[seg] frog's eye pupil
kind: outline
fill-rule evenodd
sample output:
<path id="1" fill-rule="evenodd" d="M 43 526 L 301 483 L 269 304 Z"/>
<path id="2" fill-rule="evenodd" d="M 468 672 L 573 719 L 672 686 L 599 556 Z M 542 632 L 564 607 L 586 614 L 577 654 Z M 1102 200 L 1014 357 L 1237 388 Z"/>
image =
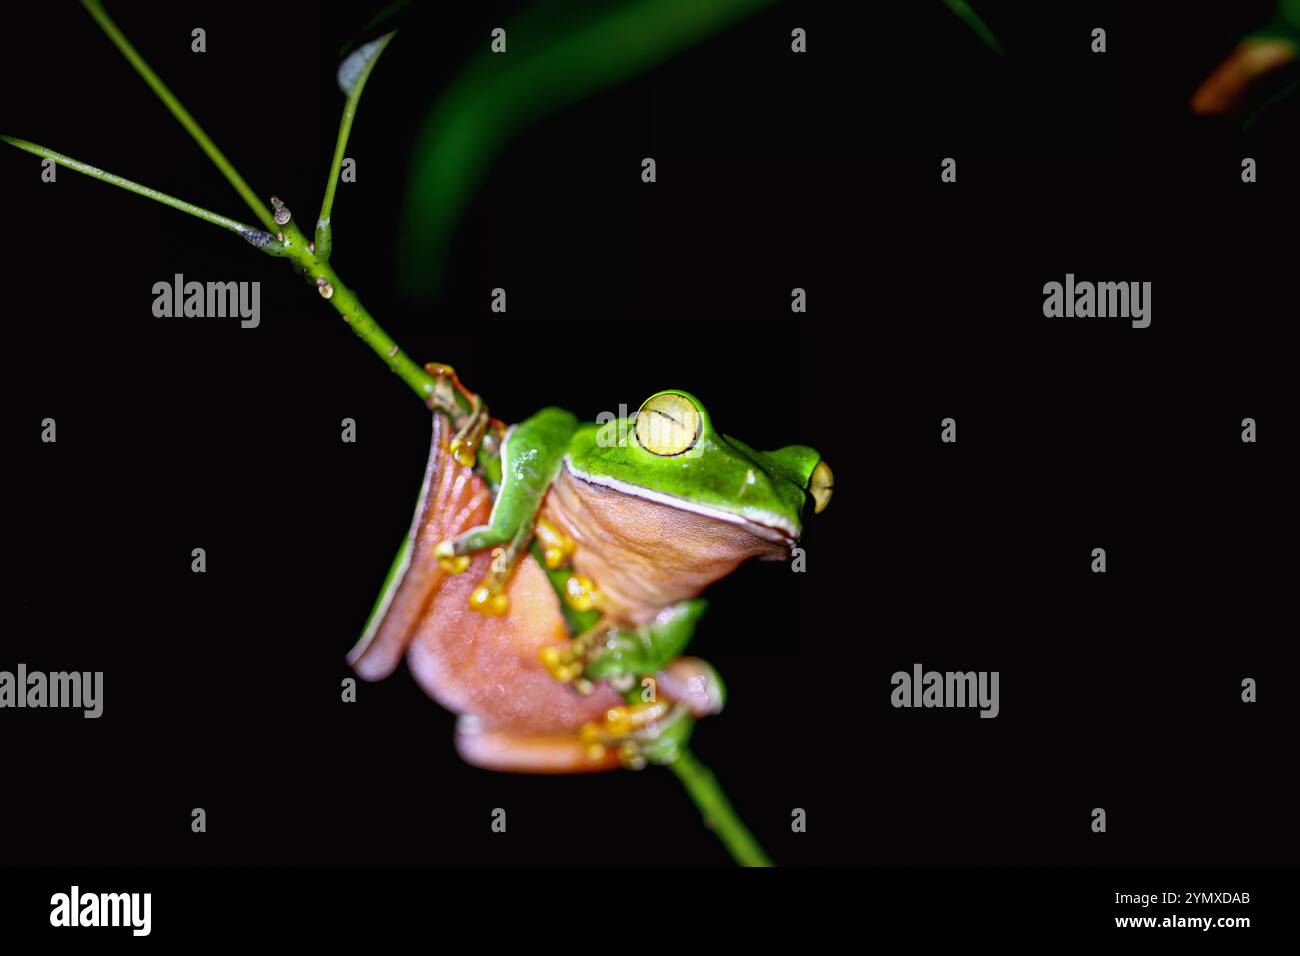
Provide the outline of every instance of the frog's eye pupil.
<path id="1" fill-rule="evenodd" d="M 702 418 L 697 407 L 686 397 L 673 393 L 665 393 L 651 397 L 643 404 L 636 417 L 635 432 L 639 444 L 645 449 L 656 455 L 667 456 L 679 455 L 693 447 L 698 440 L 702 431 Z"/>

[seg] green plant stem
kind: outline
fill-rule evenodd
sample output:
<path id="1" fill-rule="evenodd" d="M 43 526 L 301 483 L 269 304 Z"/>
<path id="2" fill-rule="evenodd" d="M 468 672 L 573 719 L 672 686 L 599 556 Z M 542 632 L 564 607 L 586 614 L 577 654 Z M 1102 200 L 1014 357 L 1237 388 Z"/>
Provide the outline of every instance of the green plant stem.
<path id="1" fill-rule="evenodd" d="M 236 233 L 261 250 L 273 255 L 290 258 L 308 274 L 319 290 L 330 289 L 328 300 L 348 324 L 425 403 L 454 415 L 464 411 L 462 404 L 448 404 L 447 396 L 438 389 L 438 380 L 403 352 L 364 307 L 351 289 L 347 287 L 330 266 L 315 256 L 302 232 L 291 224 L 275 227 L 284 240 L 279 240 L 262 231 L 25 140 L 5 135 L 0 140 L 32 154 L 52 159 L 60 165 L 154 200 Z"/>
<path id="2" fill-rule="evenodd" d="M 455 415 L 462 411 L 459 395 L 453 402 L 438 385 L 439 381 L 404 352 L 363 306 L 353 290 L 346 286 L 331 266 L 315 254 L 309 241 L 296 224 L 291 221 L 279 227 L 285 255 L 298 265 L 354 332 L 430 407 Z"/>
<path id="3" fill-rule="evenodd" d="M 236 190 L 265 227 L 274 234 L 277 228 L 271 210 L 253 191 L 211 139 L 138 53 L 109 17 L 100 0 L 82 0 L 83 5 L 117 47 Z"/>
<path id="4" fill-rule="evenodd" d="M 387 364 L 390 369 L 419 395 L 427 405 L 438 399 L 437 380 L 404 352 L 367 311 L 353 291 L 347 287 L 327 263 L 314 260 L 310 270 L 314 278 L 323 278 L 333 287 L 333 294 L 329 300 L 355 334 L 360 338 Z M 458 406 L 439 408 L 454 416 L 464 411 Z"/>
<path id="5" fill-rule="evenodd" d="M 283 255 L 281 248 L 271 235 L 261 230 L 190 203 L 31 142 L 13 137 L 0 135 L 0 140 L 32 154 L 54 160 L 58 165 L 84 174 L 146 197 L 236 233 L 256 247 L 273 255 Z"/>
<path id="6" fill-rule="evenodd" d="M 249 187 L 243 178 L 107 15 L 100 0 L 82 0 L 83 5 L 122 53 L 219 169 L 275 238 L 263 244 L 272 254 L 290 257 L 315 281 L 319 292 L 331 291 L 326 297 L 352 329 L 429 407 L 453 414 L 462 411 L 463 397 L 439 388 L 439 381 L 404 353 L 361 304 L 354 292 L 345 285 L 328 265 L 324 255 L 318 257 L 297 225 L 277 223 L 272 212 Z M 233 221 L 165 195 L 79 163 L 82 171 L 221 225 Z M 349 106 L 354 111 L 362 83 L 349 98 Z M 350 130 L 351 118 L 345 117 L 345 124 Z"/>
<path id="7" fill-rule="evenodd" d="M 332 207 L 340 174 L 341 167 L 357 107 L 371 69 L 395 34 L 391 33 L 373 42 L 374 48 L 364 66 L 360 71 L 346 100 L 340 123 L 335 150 L 315 231 L 316 253 L 320 258 L 328 260 L 332 250 L 332 230 L 331 225 Z"/>
<path id="8" fill-rule="evenodd" d="M 678 759 L 669 765 L 701 812 L 706 826 L 715 832 L 737 862 L 746 867 L 768 867 L 773 865 L 762 848 L 737 815 L 711 771 L 696 759 L 691 750 L 683 748 L 679 753 Z"/>

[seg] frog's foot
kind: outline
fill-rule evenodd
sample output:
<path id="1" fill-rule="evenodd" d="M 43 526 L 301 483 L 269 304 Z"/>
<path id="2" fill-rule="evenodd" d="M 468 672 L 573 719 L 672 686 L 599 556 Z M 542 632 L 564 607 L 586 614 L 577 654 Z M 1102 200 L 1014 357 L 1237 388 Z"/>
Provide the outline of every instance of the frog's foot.
<path id="1" fill-rule="evenodd" d="M 493 726 L 475 717 L 463 716 L 457 721 L 455 741 L 458 753 L 469 763 L 484 769 L 520 773 L 582 773 L 614 770 L 620 767 L 618 756 L 613 750 L 594 752 L 572 731 L 553 733 L 529 733 Z"/>
<path id="2" fill-rule="evenodd" d="M 489 417 L 486 407 L 475 393 L 471 400 L 471 409 L 465 421 L 449 443 L 449 450 L 456 462 L 465 467 L 473 467 L 476 461 L 476 457 L 489 423 Z"/>
<path id="3" fill-rule="evenodd" d="M 577 547 L 576 541 L 566 535 L 545 518 L 538 518 L 535 530 L 536 538 L 542 549 L 544 565 L 549 569 L 557 569 L 570 563 Z"/>
<path id="4" fill-rule="evenodd" d="M 567 604 L 576 611 L 583 612 L 602 608 L 603 599 L 595 583 L 587 576 L 575 573 L 569 576 L 564 583 L 563 597 Z"/>
<path id="5" fill-rule="evenodd" d="M 489 574 L 471 594 L 468 602 L 471 609 L 488 616 L 502 616 L 509 611 L 509 599 L 505 592 L 508 576 L 496 572 L 495 567 L 506 550 L 499 548 L 493 551 L 493 570 Z"/>
<path id="6" fill-rule="evenodd" d="M 434 550 L 434 554 L 442 570 L 450 574 L 460 574 L 468 569 L 470 562 L 470 552 L 467 548 L 457 553 L 456 539 L 448 539 L 439 543 Z"/>
<path id="7" fill-rule="evenodd" d="M 473 527 L 463 533 L 442 541 L 435 547 L 433 553 L 442 569 L 449 574 L 459 574 L 468 569 L 473 554 L 490 549 L 499 550 L 509 539 L 490 524 L 486 524 Z M 494 553 L 494 566 L 498 563 Z"/>
<path id="8" fill-rule="evenodd" d="M 491 616 L 497 616 L 507 613 L 509 605 L 506 589 L 517 566 L 525 556 L 532 537 L 532 530 L 527 526 L 521 526 L 510 541 L 502 547 L 496 547 L 493 551 L 489 572 L 470 596 L 469 602 L 472 609 Z"/>
<path id="9" fill-rule="evenodd" d="M 549 644 L 542 648 L 539 655 L 543 664 L 554 679 L 561 683 L 572 683 L 580 693 L 587 694 L 591 692 L 592 686 L 591 681 L 581 677 L 596 647 L 613 627 L 613 622 L 608 618 L 604 618 L 592 627 L 563 644 Z"/>
<path id="10" fill-rule="evenodd" d="M 425 368 L 436 380 L 434 393 L 429 400 L 430 406 L 443 408 L 460 407 L 456 400 L 455 393 L 459 393 L 469 404 L 469 412 L 455 416 L 455 423 L 459 427 L 448 446 L 454 460 L 463 467 L 474 467 L 477 453 L 490 424 L 488 409 L 477 394 L 466 389 L 460 382 L 453 368 L 443 363 L 427 363 Z"/>
<path id="11" fill-rule="evenodd" d="M 509 610 L 509 603 L 506 590 L 515 569 L 525 554 L 532 535 L 528 527 L 520 527 L 511 538 L 503 542 L 492 526 L 479 526 L 459 536 L 439 542 L 433 552 L 443 570 L 456 575 L 468 569 L 472 553 L 492 548 L 492 559 L 489 572 L 470 596 L 469 605 L 473 609 L 489 616 L 501 616 Z"/>
<path id="12" fill-rule="evenodd" d="M 674 704 L 665 698 L 654 701 L 616 706 L 609 709 L 601 721 L 584 723 L 579 732 L 579 737 L 586 749 L 588 758 L 594 760 L 604 759 L 612 750 L 623 766 L 629 769 L 642 769 L 647 763 L 668 764 L 673 762 L 689 737 L 694 720 L 686 706 Z"/>

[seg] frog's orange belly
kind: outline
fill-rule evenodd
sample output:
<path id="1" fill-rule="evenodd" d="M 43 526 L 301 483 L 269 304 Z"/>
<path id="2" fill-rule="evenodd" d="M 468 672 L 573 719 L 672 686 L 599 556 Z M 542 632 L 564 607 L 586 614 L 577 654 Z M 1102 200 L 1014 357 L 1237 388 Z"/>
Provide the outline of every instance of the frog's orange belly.
<path id="1" fill-rule="evenodd" d="M 564 643 L 568 636 L 555 592 L 543 571 L 530 556 L 519 564 L 508 588 L 510 610 L 502 617 L 487 617 L 469 608 L 469 596 L 489 569 L 490 554 L 477 555 L 466 574 L 445 577 L 417 628 L 407 655 L 408 666 L 422 687 L 445 707 L 459 714 L 472 715 L 497 728 L 538 733 L 574 732 L 583 722 L 600 720 L 605 711 L 621 702 L 615 691 L 601 684 L 586 696 L 552 678 L 539 660 L 544 646 Z"/>
<path id="2" fill-rule="evenodd" d="M 455 743 L 464 760 L 486 768 L 531 772 L 569 772 L 611 769 L 618 765 L 613 752 L 591 757 L 576 733 L 584 722 L 601 720 L 606 710 L 622 702 L 616 692 L 602 683 L 585 696 L 554 680 L 539 661 L 542 647 L 568 640 L 555 592 L 538 564 L 530 557 L 520 564 L 509 587 L 510 609 L 504 617 L 486 617 L 469 608 L 469 596 L 489 567 L 490 555 L 477 558 L 465 574 L 445 578 L 407 653 L 408 666 L 423 689 L 444 706 L 461 715 Z"/>

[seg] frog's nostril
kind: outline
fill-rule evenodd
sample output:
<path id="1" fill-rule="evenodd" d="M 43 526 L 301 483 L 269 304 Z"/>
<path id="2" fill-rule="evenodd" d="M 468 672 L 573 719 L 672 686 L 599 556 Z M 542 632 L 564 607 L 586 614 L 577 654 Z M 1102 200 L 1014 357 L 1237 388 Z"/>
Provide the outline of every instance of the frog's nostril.
<path id="1" fill-rule="evenodd" d="M 831 499 L 833 488 L 833 474 L 826 462 L 822 460 L 818 464 L 811 475 L 809 483 L 809 491 L 814 500 L 814 513 L 820 513 L 826 508 Z"/>

